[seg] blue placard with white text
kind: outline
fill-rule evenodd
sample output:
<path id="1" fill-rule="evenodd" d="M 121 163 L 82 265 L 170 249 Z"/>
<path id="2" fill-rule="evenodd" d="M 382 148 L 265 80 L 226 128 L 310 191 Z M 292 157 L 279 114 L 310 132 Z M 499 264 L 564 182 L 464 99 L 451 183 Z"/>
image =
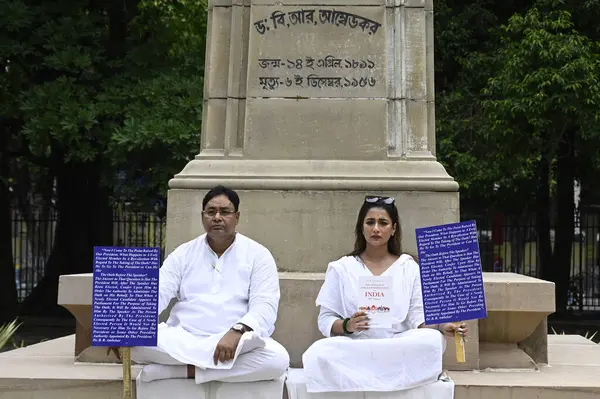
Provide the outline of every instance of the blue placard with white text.
<path id="1" fill-rule="evenodd" d="M 122 347 L 145 346 L 157 346 L 158 311 L 158 294 L 160 259 L 160 248 L 146 247 L 94 247 L 93 292 L 92 317 L 92 346 L 113 346 Z"/>
<path id="2" fill-rule="evenodd" d="M 421 228 L 416 229 L 416 234 L 425 320 L 425 324 L 437 324 L 486 318 L 487 314 L 477 231 L 475 220 Z"/>

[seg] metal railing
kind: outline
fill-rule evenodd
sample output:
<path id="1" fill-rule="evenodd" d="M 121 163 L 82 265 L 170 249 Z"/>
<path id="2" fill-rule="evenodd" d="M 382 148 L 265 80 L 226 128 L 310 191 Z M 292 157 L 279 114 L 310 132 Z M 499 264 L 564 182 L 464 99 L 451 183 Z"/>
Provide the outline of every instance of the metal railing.
<path id="1" fill-rule="evenodd" d="M 484 271 L 498 271 L 511 272 L 538 277 L 539 254 L 535 224 L 532 217 L 496 217 L 463 215 L 462 220 L 476 220 L 479 234 L 482 267 Z M 34 212 L 27 218 L 14 209 L 12 213 L 13 253 L 18 291 L 21 299 L 25 298 L 43 276 L 45 264 L 51 252 L 54 239 L 57 216 L 56 211 L 51 210 L 45 214 Z M 576 216 L 572 244 L 570 294 L 570 309 L 582 311 L 600 311 L 600 211 L 583 213 Z M 122 206 L 116 206 L 113 210 L 113 234 L 115 246 L 157 246 L 164 250 L 166 227 L 166 219 L 151 212 L 139 212 L 131 211 Z M 551 227 L 552 242 L 556 231 Z"/>
<path id="2" fill-rule="evenodd" d="M 53 209 L 45 211 L 34 210 L 26 217 L 13 208 L 12 212 L 12 242 L 13 256 L 18 294 L 20 300 L 26 298 L 38 282 L 43 278 L 45 265 L 51 253 L 54 242 L 56 225 L 58 220 L 57 212 Z M 157 246 L 161 248 L 161 256 L 164 256 L 164 247 L 166 228 L 166 219 L 150 212 L 141 212 L 131 211 L 121 206 L 114 206 L 113 211 L 113 246 Z"/>
<path id="3" fill-rule="evenodd" d="M 527 216 L 513 217 L 499 215 L 495 217 L 482 216 L 470 217 L 463 216 L 462 220 L 477 220 L 482 267 L 484 271 L 512 272 L 535 277 L 540 277 L 540 256 L 535 219 Z M 571 246 L 569 309 L 581 311 L 600 311 L 600 212 L 594 211 L 574 215 L 574 227 Z M 551 245 L 553 249 L 556 232 L 555 226 L 551 225 L 550 230 Z"/>

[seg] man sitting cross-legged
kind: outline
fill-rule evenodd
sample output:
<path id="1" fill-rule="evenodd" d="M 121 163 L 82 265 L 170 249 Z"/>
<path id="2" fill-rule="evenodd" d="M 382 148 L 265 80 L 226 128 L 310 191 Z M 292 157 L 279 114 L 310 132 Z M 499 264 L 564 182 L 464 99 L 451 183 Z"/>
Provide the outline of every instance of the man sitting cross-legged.
<path id="1" fill-rule="evenodd" d="M 158 324 L 158 347 L 136 347 L 132 349 L 132 360 L 139 364 L 145 364 L 140 379 L 145 382 L 159 379 L 178 378 L 194 378 L 197 384 L 213 381 L 244 382 L 278 379 L 289 367 L 289 355 L 283 347 L 271 338 L 277 315 L 280 293 L 278 274 L 274 259 L 265 247 L 236 231 L 239 215 L 239 198 L 236 192 L 223 186 L 217 186 L 207 193 L 203 201 L 202 222 L 206 233 L 178 247 L 168 256 L 160 270 L 159 291 L 159 315 L 175 296 L 178 300 L 171 311 L 167 322 Z"/>

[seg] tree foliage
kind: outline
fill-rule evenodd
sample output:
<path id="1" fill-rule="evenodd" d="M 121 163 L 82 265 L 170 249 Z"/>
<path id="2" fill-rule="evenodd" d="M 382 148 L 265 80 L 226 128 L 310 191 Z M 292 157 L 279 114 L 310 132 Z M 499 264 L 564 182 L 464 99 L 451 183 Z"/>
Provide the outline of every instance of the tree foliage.
<path id="1" fill-rule="evenodd" d="M 504 212 L 522 214 L 535 211 L 538 249 L 540 258 L 541 277 L 555 282 L 557 287 L 557 307 L 559 311 L 566 309 L 574 226 L 574 182 L 593 175 L 590 170 L 598 170 L 597 158 L 598 130 L 600 94 L 598 75 L 600 65 L 598 42 L 587 35 L 595 32 L 584 19 L 576 20 L 574 14 L 582 18 L 584 8 L 599 13 L 599 5 L 594 0 L 577 4 L 556 0 L 539 0 L 526 5 L 502 22 L 497 11 L 491 12 L 496 18 L 485 18 L 489 22 L 486 44 L 455 54 L 458 71 L 455 78 L 438 96 L 439 151 L 445 163 L 461 185 L 461 195 L 467 204 L 475 202 Z M 556 240 L 552 247 L 550 229 L 553 224 L 556 229 Z M 464 29 L 475 34 L 480 28 L 469 28 L 465 22 Z M 477 2 L 489 11 L 491 3 Z"/>
<path id="2" fill-rule="evenodd" d="M 440 160 L 461 185 L 461 207 L 470 209 L 492 206 L 496 204 L 515 204 L 515 208 L 523 207 L 524 203 L 507 202 L 505 198 L 513 196 L 515 187 L 525 186 L 528 178 L 526 170 L 519 167 L 513 169 L 510 176 L 506 176 L 496 160 L 505 158 L 512 159 L 485 140 L 484 132 L 487 128 L 481 105 L 482 97 L 481 93 L 488 80 L 496 72 L 494 58 L 500 45 L 500 26 L 510 16 L 527 8 L 529 4 L 521 2 L 499 2 L 480 0 L 465 2 L 448 0 L 436 3 L 436 119 L 438 152 Z M 506 184 L 507 177 L 510 184 Z"/>
<path id="3" fill-rule="evenodd" d="M 495 76 L 490 79 L 483 93 L 486 97 L 482 104 L 487 123 L 486 140 L 510 155 L 511 162 L 501 164 L 509 171 L 514 170 L 513 164 L 520 162 L 534 179 L 538 244 L 540 250 L 541 276 L 557 284 L 557 307 L 559 311 L 567 309 L 572 244 L 574 232 L 574 185 L 578 175 L 577 161 L 579 149 L 597 141 L 600 116 L 600 93 L 598 44 L 576 30 L 571 13 L 563 8 L 562 1 L 540 1 L 523 15 L 514 15 L 502 30 L 502 49 L 495 58 L 498 66 Z M 551 183 L 556 180 L 556 241 L 553 249 L 550 240 L 551 196 Z"/>
<path id="4" fill-rule="evenodd" d="M 19 77 L 18 109 L 13 112 L 23 123 L 19 138 L 34 158 L 45 161 L 49 164 L 68 162 L 93 162 L 101 158 L 106 185 L 112 186 L 119 170 L 127 173 L 124 182 L 143 182 L 128 188 L 165 193 L 165 176 L 171 176 L 182 167 L 182 163 L 198 152 L 198 138 L 202 105 L 204 37 L 206 28 L 205 3 L 196 1 L 130 1 L 126 4 L 134 9 L 119 9 L 121 2 L 103 3 L 94 8 L 87 2 L 44 2 L 40 4 L 14 0 L 4 2 L 11 3 L 14 14 L 4 13 L 5 19 L 13 21 L 19 37 L 2 57 L 10 61 L 9 71 Z M 136 191 L 125 194 L 135 198 Z"/>
<path id="5" fill-rule="evenodd" d="M 564 10 L 543 11 L 535 6 L 524 15 L 514 15 L 503 29 L 502 41 L 504 46 L 495 59 L 498 65 L 495 76 L 491 77 L 483 93 L 486 97 L 482 104 L 488 118 L 486 135 L 498 146 L 507 144 L 511 146 L 511 156 L 535 154 L 539 157 L 553 157 L 566 130 L 576 129 L 582 140 L 595 136 L 598 130 L 600 94 L 598 44 L 576 31 L 569 12 Z"/>
<path id="6" fill-rule="evenodd" d="M 26 309 L 41 309 L 45 303 L 54 307 L 58 274 L 90 271 L 93 245 L 112 244 L 110 203 L 116 199 L 137 202 L 139 207 L 151 206 L 165 197 L 167 180 L 184 166 L 186 161 L 198 152 L 201 120 L 206 19 L 206 3 L 202 1 L 176 0 L 70 1 L 0 0 L 0 22 L 6 29 L 1 33 L 0 60 L 4 73 L 0 73 L 0 118 L 4 140 L 0 153 L 4 201 L 0 201 L 3 215 L 12 201 L 5 199 L 11 192 L 28 191 L 42 180 L 54 182 L 59 217 L 54 248 L 46 266 L 45 278 L 25 305 Z M 4 261 L 0 266 L 4 284 L 10 285 L 14 278 L 3 278 L 15 273 L 11 265 Z M 0 242 L 10 243 L 10 235 L 0 237 Z"/>

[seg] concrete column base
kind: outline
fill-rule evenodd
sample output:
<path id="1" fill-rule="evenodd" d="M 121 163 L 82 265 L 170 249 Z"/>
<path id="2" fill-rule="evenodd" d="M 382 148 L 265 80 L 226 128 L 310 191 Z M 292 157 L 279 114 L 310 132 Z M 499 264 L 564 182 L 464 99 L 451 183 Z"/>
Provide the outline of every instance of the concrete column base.
<path id="1" fill-rule="evenodd" d="M 395 196 L 400 215 L 404 251 L 416 254 L 415 228 L 458 221 L 459 207 L 458 192 L 372 190 L 308 190 L 242 189 L 237 191 L 241 198 L 239 231 L 264 245 L 273 253 L 280 271 L 292 272 L 325 272 L 328 263 L 350 252 L 354 245 L 354 228 L 359 210 L 367 194 Z M 171 189 L 168 194 L 167 231 L 166 254 L 170 252 L 179 245 L 204 233 L 201 222 L 202 200 L 207 190 Z"/>

